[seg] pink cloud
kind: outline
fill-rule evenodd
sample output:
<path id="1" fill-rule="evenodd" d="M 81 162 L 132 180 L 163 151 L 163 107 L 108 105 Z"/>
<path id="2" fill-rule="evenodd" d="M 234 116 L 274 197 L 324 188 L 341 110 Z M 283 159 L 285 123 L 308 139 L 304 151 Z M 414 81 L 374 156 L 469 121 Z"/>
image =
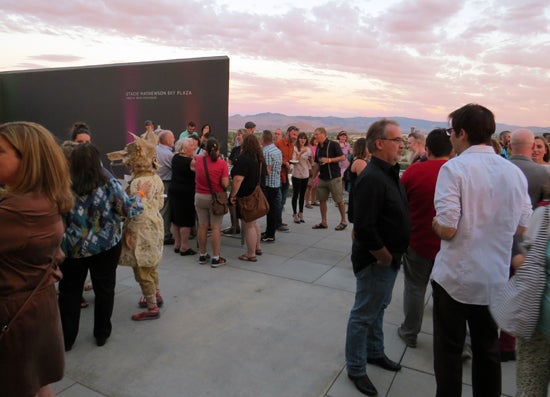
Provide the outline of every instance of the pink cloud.
<path id="1" fill-rule="evenodd" d="M 73 55 L 61 54 L 41 54 L 43 55 L 39 55 L 28 57 L 31 59 L 39 61 L 54 62 L 75 62 L 80 60 L 83 59 L 82 57 Z"/>
<path id="2" fill-rule="evenodd" d="M 538 114 L 538 119 L 550 125 L 548 105 L 540 99 L 534 103 L 527 98 L 541 96 L 540 87 L 545 86 L 544 77 L 550 67 L 548 38 L 549 24 L 546 0 L 523 1 L 504 0 L 494 4 L 467 0 L 444 2 L 437 0 L 405 0 L 397 2 L 385 11 L 373 14 L 362 2 L 346 1 L 332 1 L 307 9 L 297 5 L 282 13 L 272 15 L 262 14 L 261 7 L 245 12 L 218 5 L 214 0 L 196 1 L 157 0 L 150 2 L 131 2 L 120 0 L 93 3 L 81 0 L 46 2 L 35 0 L 5 1 L 0 19 L 0 32 L 36 32 L 78 39 L 93 37 L 96 32 L 145 42 L 170 46 L 176 49 L 215 50 L 230 56 L 289 62 L 312 71 L 310 80 L 272 79 L 260 70 L 256 76 L 232 71 L 231 106 L 272 107 L 271 111 L 307 105 L 309 98 L 302 92 L 329 92 L 324 86 L 322 71 L 336 73 L 343 72 L 380 81 L 383 90 L 359 88 L 355 94 L 379 102 L 379 108 L 410 113 L 432 112 L 439 107 L 453 107 L 458 102 L 470 101 L 480 95 L 507 109 L 499 93 L 509 91 L 508 100 L 516 96 L 533 105 L 528 117 Z M 30 62 L 86 62 L 86 54 L 56 54 L 28 57 Z M 520 118 L 520 111 L 505 113 Z"/>

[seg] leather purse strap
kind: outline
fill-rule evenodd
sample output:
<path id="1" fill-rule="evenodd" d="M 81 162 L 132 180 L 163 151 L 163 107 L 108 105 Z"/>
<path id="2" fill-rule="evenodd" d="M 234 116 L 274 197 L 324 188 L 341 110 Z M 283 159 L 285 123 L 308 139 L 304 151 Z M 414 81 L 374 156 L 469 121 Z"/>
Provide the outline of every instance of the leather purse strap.
<path id="1" fill-rule="evenodd" d="M 209 175 L 209 172 L 207 167 L 207 163 L 206 156 L 203 156 L 204 166 L 206 177 L 209 187 L 213 199 L 216 199 L 216 196 L 213 190 L 211 182 Z"/>
<path id="2" fill-rule="evenodd" d="M 33 290 L 22 305 L 8 323 L 1 326 L 0 329 L 0 341 L 3 337 L 10 329 L 10 327 L 23 311 L 37 291 L 43 286 L 51 273 L 51 266 L 46 269 L 46 270 L 41 280 L 37 286 Z M 53 261 L 51 264 L 53 265 Z"/>
<path id="3" fill-rule="evenodd" d="M 261 181 L 261 177 L 262 177 L 261 173 L 262 167 L 262 163 L 260 160 L 259 165 L 259 177 L 257 185 L 260 185 Z"/>

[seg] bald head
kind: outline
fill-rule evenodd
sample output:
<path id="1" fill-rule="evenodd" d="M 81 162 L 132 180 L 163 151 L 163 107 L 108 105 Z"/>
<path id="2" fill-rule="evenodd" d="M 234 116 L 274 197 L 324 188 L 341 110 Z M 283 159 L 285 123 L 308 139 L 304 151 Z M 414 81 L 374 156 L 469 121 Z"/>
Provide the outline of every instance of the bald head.
<path id="1" fill-rule="evenodd" d="M 533 147 L 534 143 L 534 135 L 532 131 L 528 129 L 518 129 L 513 131 L 511 135 L 510 145 L 512 154 L 516 154 L 525 155 L 531 157 Z"/>

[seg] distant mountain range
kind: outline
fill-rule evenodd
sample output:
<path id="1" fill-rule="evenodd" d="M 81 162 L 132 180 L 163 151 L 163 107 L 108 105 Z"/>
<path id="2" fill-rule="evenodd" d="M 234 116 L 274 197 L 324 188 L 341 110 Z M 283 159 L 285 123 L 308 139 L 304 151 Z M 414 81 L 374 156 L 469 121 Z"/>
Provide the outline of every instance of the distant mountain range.
<path id="1" fill-rule="evenodd" d="M 343 130 L 354 133 L 365 133 L 371 124 L 375 121 L 380 119 L 380 117 L 353 117 L 349 118 L 337 117 L 289 116 L 278 113 L 261 113 L 252 115 L 234 115 L 229 117 L 229 130 L 236 130 L 240 128 L 244 128 L 244 124 L 248 121 L 253 121 L 257 126 L 255 131 L 261 131 L 265 129 L 274 130 L 277 128 L 284 130 L 290 125 L 294 125 L 306 132 L 311 132 L 316 128 L 321 126 L 326 128 L 327 132 L 334 133 Z M 388 117 L 398 122 L 404 134 L 409 131 L 414 127 L 427 133 L 437 127 L 447 127 L 447 120 L 433 121 L 400 117 Z M 526 126 L 519 126 L 497 123 L 497 133 L 504 130 L 512 130 Z M 535 134 L 541 134 L 544 132 L 550 132 L 550 127 L 539 127 L 529 126 L 528 128 L 532 130 Z"/>

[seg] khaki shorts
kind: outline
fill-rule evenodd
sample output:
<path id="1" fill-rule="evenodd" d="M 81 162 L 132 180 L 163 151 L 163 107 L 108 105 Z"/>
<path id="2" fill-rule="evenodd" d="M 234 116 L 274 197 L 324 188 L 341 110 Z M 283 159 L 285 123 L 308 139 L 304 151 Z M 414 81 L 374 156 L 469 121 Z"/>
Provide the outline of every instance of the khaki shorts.
<path id="1" fill-rule="evenodd" d="M 338 203 L 343 202 L 343 193 L 342 178 L 338 177 L 329 180 L 325 180 L 319 179 L 318 183 L 316 196 L 317 200 L 322 201 L 327 201 L 330 193 L 334 202 Z"/>
<path id="2" fill-rule="evenodd" d="M 212 199 L 212 194 L 207 194 L 195 193 L 195 207 L 197 214 L 199 226 L 205 224 L 211 227 L 221 228 L 222 223 L 224 215 L 214 215 L 210 207 Z"/>

